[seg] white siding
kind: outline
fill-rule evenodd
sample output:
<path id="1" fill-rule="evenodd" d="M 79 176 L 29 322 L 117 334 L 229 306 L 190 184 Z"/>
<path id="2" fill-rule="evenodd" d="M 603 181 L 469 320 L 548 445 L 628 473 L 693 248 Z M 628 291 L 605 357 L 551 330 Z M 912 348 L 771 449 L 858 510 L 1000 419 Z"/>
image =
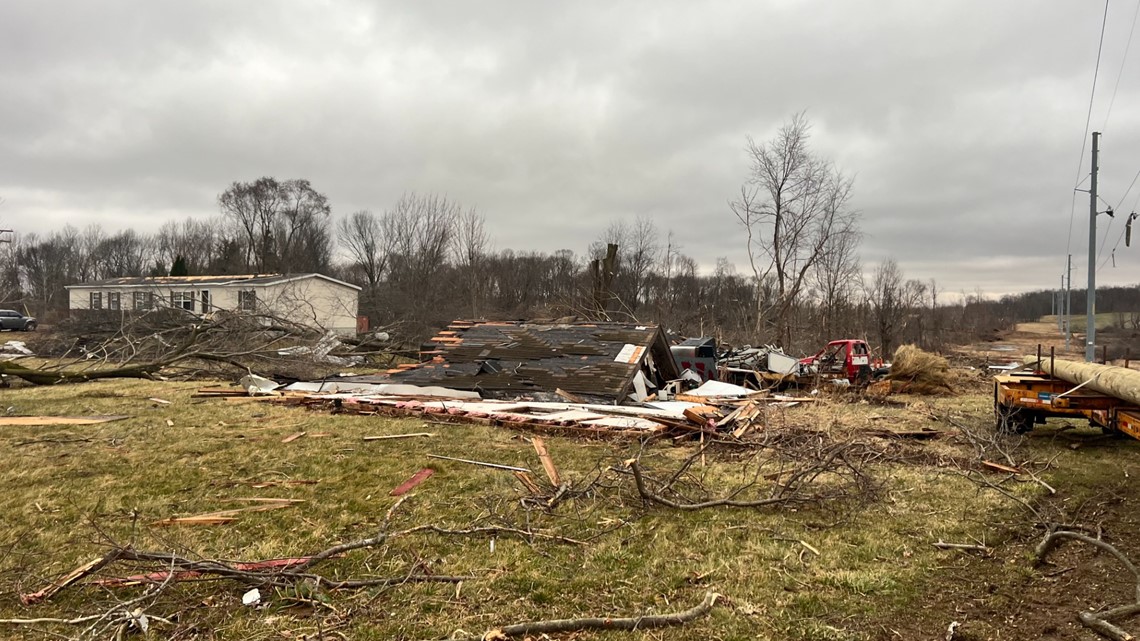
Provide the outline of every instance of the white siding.
<path id="1" fill-rule="evenodd" d="M 149 292 L 155 299 L 155 306 L 170 307 L 172 292 L 188 292 L 194 295 L 194 313 L 202 314 L 201 291 L 208 291 L 210 300 L 209 311 L 222 310 L 238 311 L 239 307 L 239 291 L 256 290 L 258 310 L 298 323 L 343 334 L 355 334 L 359 290 L 314 276 L 289 281 L 269 284 L 237 283 L 226 285 L 187 284 L 183 286 L 173 286 L 169 284 L 148 286 L 81 288 L 69 289 L 69 309 L 78 310 L 90 309 L 90 293 L 96 291 L 102 294 L 102 309 L 108 309 L 108 293 L 119 292 L 121 310 L 134 310 L 134 292 Z"/>
<path id="2" fill-rule="evenodd" d="M 333 331 L 340 334 L 355 334 L 358 308 L 358 293 L 356 289 L 315 277 L 269 285 L 258 288 L 258 303 L 286 319 L 297 323 Z"/>

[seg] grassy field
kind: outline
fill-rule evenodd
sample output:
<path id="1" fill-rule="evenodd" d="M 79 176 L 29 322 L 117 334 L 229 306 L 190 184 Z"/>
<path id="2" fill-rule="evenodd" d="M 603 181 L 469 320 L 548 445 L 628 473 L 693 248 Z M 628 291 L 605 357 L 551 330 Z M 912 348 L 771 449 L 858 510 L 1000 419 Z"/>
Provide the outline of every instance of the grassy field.
<path id="1" fill-rule="evenodd" d="M 415 532 L 329 561 L 314 569 L 329 577 L 402 577 L 423 574 L 470 577 L 460 583 L 407 583 L 349 591 L 266 590 L 261 608 L 240 604 L 247 585 L 213 579 L 172 583 L 146 604 L 147 612 L 170 622 L 152 621 L 154 638 L 249 639 L 395 639 L 474 638 L 497 626 L 529 620 L 596 615 L 627 616 L 692 608 L 710 589 L 727 597 L 709 615 L 677 629 L 562 635 L 573 639 L 942 639 L 950 620 L 968 619 L 959 639 L 1036 638 L 1046 626 L 1080 635 L 1071 617 L 1083 604 L 1054 608 L 1044 620 L 1025 615 L 1037 634 L 1004 636 L 1011 615 L 997 606 L 1025 586 L 1057 587 L 1030 565 L 1027 550 L 1040 534 L 1021 501 L 1062 515 L 1085 509 L 1140 470 L 1133 441 L 1050 438 L 1025 439 L 1015 461 L 1036 470 L 1061 496 L 1049 498 L 1043 485 L 1022 478 L 1002 485 L 1008 496 L 968 480 L 961 470 L 977 465 L 975 446 L 952 434 L 957 424 L 987 434 L 993 426 L 985 380 L 977 376 L 961 395 L 882 405 L 843 396 L 779 412 L 765 429 L 806 431 L 821 441 L 853 438 L 862 430 L 932 427 L 948 432 L 941 440 L 905 441 L 858 436 L 874 452 L 861 466 L 880 488 L 874 495 L 810 506 L 682 511 L 649 504 L 639 496 L 621 462 L 640 454 L 643 468 L 662 480 L 693 453 L 698 444 L 546 436 L 547 447 L 563 475 L 585 490 L 548 511 L 522 504 L 528 492 L 510 472 L 427 458 L 439 454 L 541 470 L 527 433 L 492 427 L 339 415 L 266 403 L 238 403 L 190 398 L 201 384 L 120 381 L 0 391 L 0 406 L 17 415 L 129 415 L 125 420 L 89 426 L 0 427 L 0 618 L 69 617 L 96 613 L 143 593 L 143 588 L 71 586 L 44 603 L 23 607 L 17 596 L 36 590 L 115 545 L 207 558 L 251 561 L 311 554 L 335 544 L 376 534 L 396 500 L 388 492 L 423 467 L 436 471 L 392 515 L 392 532 L 430 523 L 449 529 L 496 526 L 534 532 L 537 536 Z M 684 482 L 688 492 L 722 496 L 747 481 L 749 450 L 728 445 L 711 447 Z M 281 510 L 241 513 L 233 523 L 209 526 L 158 526 L 156 520 L 247 506 L 250 498 L 285 498 L 303 501 Z M 84 625 L 4 625 L 0 637 L 37 639 L 80 634 Z M 987 556 L 934 548 L 936 541 L 984 542 L 994 550 Z M 363 436 L 427 431 L 435 437 L 365 442 Z M 123 576 L 122 567 L 103 570 L 100 576 Z"/>
<path id="2" fill-rule="evenodd" d="M 1137 314 L 1132 313 L 1112 312 L 1096 313 L 1096 326 L 1098 330 L 1116 327 L 1132 328 L 1133 317 Z M 1086 327 L 1087 315 L 1070 315 L 1070 327 L 1074 331 L 1083 333 Z M 1039 322 L 1050 324 L 1055 328 L 1057 324 L 1057 315 L 1048 315 L 1042 317 Z"/>

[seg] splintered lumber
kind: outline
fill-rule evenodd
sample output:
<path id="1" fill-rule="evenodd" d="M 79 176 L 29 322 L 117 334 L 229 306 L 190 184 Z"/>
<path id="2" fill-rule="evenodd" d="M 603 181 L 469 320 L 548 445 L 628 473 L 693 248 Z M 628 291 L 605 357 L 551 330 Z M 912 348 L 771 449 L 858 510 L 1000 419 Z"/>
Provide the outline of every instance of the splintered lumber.
<path id="1" fill-rule="evenodd" d="M 721 413 L 718 408 L 705 405 L 683 409 L 683 414 L 689 421 L 697 425 L 706 426 L 710 420 L 715 420 L 721 418 Z"/>
<path id="2" fill-rule="evenodd" d="M 223 516 L 212 514 L 182 517 L 172 517 L 151 523 L 151 525 L 159 526 L 182 525 L 224 525 L 236 521 L 238 517 L 232 516 Z"/>
<path id="3" fill-rule="evenodd" d="M 235 500 L 254 501 L 262 504 L 183 517 L 173 517 L 152 522 L 151 526 L 196 525 L 218 525 L 227 524 L 237 520 L 240 514 L 248 512 L 259 512 L 286 508 L 305 501 L 296 499 L 276 499 L 255 498 L 251 499 L 233 499 Z"/>
<path id="4" fill-rule="evenodd" d="M 1024 470 L 988 460 L 984 460 L 980 462 L 982 466 L 993 471 L 1012 474 L 1022 474 Z"/>
<path id="5" fill-rule="evenodd" d="M 1056 359 L 1041 358 L 1038 368 L 1068 382 L 1140 406 L 1140 371 L 1114 366 L 1091 363 L 1081 363 Z M 1037 356 L 1028 356 L 1023 359 L 1026 364 L 1038 363 Z"/>
<path id="6" fill-rule="evenodd" d="M 564 399 L 572 403 L 581 404 L 587 404 L 586 400 L 579 396 L 556 387 L 555 394 Z"/>
<path id="7" fill-rule="evenodd" d="M 294 441 L 306 435 L 308 431 L 301 431 L 290 435 L 282 439 L 280 443 L 289 443 Z"/>
<path id="8" fill-rule="evenodd" d="M 532 444 L 539 457 L 545 472 L 553 487 L 559 487 L 561 484 L 560 476 L 546 447 L 543 439 L 536 437 L 532 439 Z"/>
<path id="9" fill-rule="evenodd" d="M 532 495 L 541 495 L 542 491 L 538 486 L 534 479 L 529 473 L 516 471 L 512 473 L 527 489 Z"/>
<path id="10" fill-rule="evenodd" d="M 362 440 L 367 442 L 372 441 L 387 440 L 408 438 L 417 437 L 435 437 L 434 433 L 421 432 L 419 433 L 393 434 L 394 435 L 364 436 Z"/>
<path id="11" fill-rule="evenodd" d="M 248 392 L 244 389 L 240 388 L 199 388 L 192 398 L 224 397 L 231 396 L 248 396 Z"/>
<path id="12" fill-rule="evenodd" d="M 464 459 L 432 454 L 427 454 L 429 458 L 459 462 L 503 470 L 530 473 L 531 471 L 525 468 L 504 465 L 473 460 Z"/>
<path id="13" fill-rule="evenodd" d="M 85 425 L 105 423 L 130 418 L 124 415 L 113 415 L 111 416 L 75 416 L 71 417 L 65 416 L 0 416 L 0 426 L 35 426 L 58 425 Z"/>
<path id="14" fill-rule="evenodd" d="M 423 468 L 417 472 L 411 477 L 403 483 L 395 488 L 390 492 L 390 496 L 401 496 L 416 487 L 434 474 L 434 470 L 430 468 Z"/>
<path id="15" fill-rule="evenodd" d="M 117 551 L 112 551 L 107 554 L 94 559 L 77 568 L 64 577 L 32 593 L 22 594 L 18 597 L 23 605 L 31 605 L 43 600 L 50 599 L 56 592 L 97 571 L 116 559 L 118 555 Z"/>

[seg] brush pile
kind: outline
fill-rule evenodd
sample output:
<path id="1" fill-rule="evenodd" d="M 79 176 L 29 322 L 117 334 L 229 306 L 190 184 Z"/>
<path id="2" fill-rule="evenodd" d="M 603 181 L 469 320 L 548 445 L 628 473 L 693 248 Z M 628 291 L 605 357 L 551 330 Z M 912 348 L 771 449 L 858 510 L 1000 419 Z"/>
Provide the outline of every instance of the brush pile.
<path id="1" fill-rule="evenodd" d="M 892 383 L 893 391 L 905 393 L 928 394 L 947 394 L 955 392 L 952 384 L 953 380 L 948 361 L 942 357 L 925 351 L 914 345 L 905 345 L 897 348 L 892 361 L 890 373 L 887 377 Z"/>

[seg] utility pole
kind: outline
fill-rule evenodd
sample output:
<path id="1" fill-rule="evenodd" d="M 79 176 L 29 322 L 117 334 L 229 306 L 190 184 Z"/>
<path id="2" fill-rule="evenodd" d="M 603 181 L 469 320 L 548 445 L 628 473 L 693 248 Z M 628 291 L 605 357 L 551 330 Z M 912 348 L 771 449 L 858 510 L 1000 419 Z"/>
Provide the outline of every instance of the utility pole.
<path id="1" fill-rule="evenodd" d="M 1071 330 L 1071 321 L 1070 317 L 1071 311 L 1071 286 L 1072 256 L 1068 253 L 1066 275 L 1064 285 L 1064 322 L 1065 344 L 1066 351 L 1070 348 Z"/>
<path id="2" fill-rule="evenodd" d="M 1098 158 L 1099 132 L 1092 132 L 1092 139 L 1090 195 L 1090 212 L 1088 258 L 1088 283 L 1086 313 L 1086 337 L 1085 358 L 1086 362 L 1094 362 L 1095 355 L 1096 308 L 1095 304 L 1096 256 L 1097 198 Z"/>

